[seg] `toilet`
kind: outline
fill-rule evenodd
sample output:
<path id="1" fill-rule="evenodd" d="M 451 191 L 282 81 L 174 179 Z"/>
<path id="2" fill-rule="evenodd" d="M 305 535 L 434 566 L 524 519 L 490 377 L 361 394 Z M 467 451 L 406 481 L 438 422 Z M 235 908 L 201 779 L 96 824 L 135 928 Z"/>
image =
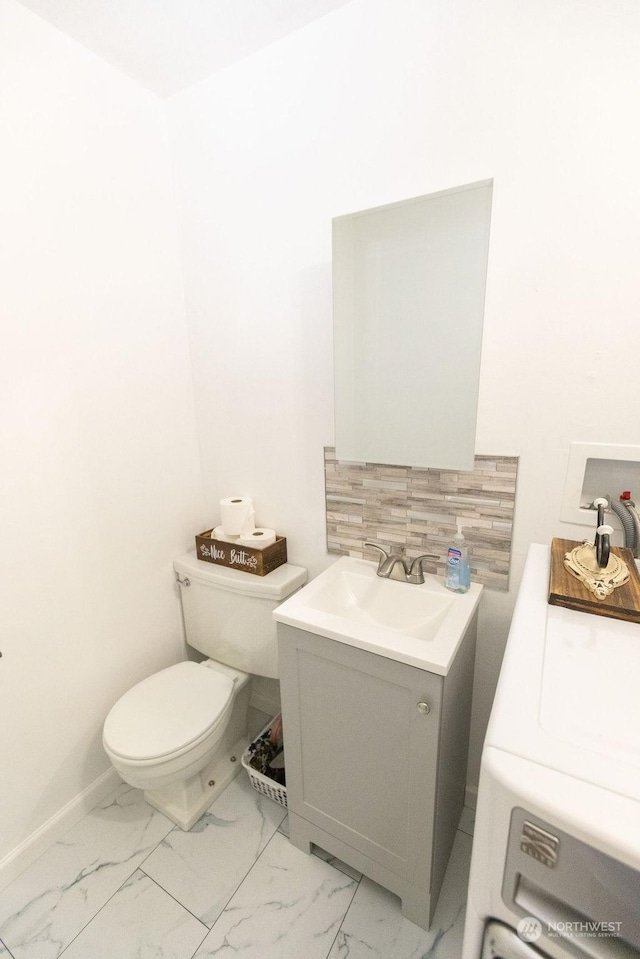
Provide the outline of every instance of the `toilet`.
<path id="1" fill-rule="evenodd" d="M 173 562 L 181 595 L 187 644 L 210 658 L 201 663 L 183 661 L 149 676 L 124 694 L 110 710 L 103 727 L 103 747 L 123 781 L 144 791 L 145 800 L 187 831 L 242 767 L 240 759 L 246 746 L 251 675 L 278 678 L 276 626 L 271 613 L 283 600 L 306 582 L 306 570 L 286 563 L 263 577 L 199 560 L 193 550 Z"/>

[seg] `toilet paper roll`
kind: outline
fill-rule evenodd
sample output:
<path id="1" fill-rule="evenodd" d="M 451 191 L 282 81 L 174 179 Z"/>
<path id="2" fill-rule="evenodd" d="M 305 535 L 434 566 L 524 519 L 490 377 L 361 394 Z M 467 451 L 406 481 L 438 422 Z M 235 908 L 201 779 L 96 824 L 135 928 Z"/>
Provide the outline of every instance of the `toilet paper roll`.
<path id="1" fill-rule="evenodd" d="M 251 498 L 235 496 L 220 500 L 221 524 L 226 536 L 238 536 L 245 530 L 249 532 L 255 527 L 255 523 L 253 519 L 253 502 Z"/>
<path id="2" fill-rule="evenodd" d="M 255 511 L 252 505 L 248 514 L 242 526 L 240 535 L 251 535 L 256 528 L 255 521 Z"/>
<path id="3" fill-rule="evenodd" d="M 218 526 L 213 529 L 211 534 L 214 539 L 221 541 L 231 543 L 237 543 L 240 536 L 232 536 L 226 535 L 222 526 Z"/>
<path id="4" fill-rule="evenodd" d="M 248 534 L 243 533 L 239 538 L 237 542 L 241 545 L 259 549 L 263 549 L 275 543 L 276 539 L 276 533 L 273 529 L 265 528 L 256 528 L 252 533 Z"/>

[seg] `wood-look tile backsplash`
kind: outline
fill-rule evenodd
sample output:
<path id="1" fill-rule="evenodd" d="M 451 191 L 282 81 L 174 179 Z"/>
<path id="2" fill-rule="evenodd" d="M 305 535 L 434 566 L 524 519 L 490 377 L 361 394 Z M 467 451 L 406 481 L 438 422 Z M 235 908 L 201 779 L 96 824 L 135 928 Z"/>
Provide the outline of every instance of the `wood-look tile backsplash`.
<path id="1" fill-rule="evenodd" d="M 460 522 L 469 549 L 472 580 L 499 591 L 508 589 L 518 458 L 501 456 L 476 456 L 474 470 L 465 472 L 337 461 L 334 448 L 325 448 L 327 546 L 330 553 L 377 560 L 378 552 L 364 547 L 365 541 L 378 543 L 389 551 L 392 546 L 401 547 L 409 559 L 424 553 L 438 554 L 439 559 L 425 562 L 425 570 L 443 576 L 447 548 Z"/>

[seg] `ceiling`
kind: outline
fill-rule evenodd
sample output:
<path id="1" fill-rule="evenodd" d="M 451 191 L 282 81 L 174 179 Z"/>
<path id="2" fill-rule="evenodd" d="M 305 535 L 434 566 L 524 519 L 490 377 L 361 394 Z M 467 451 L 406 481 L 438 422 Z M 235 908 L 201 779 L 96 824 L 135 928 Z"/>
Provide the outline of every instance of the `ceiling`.
<path id="1" fill-rule="evenodd" d="M 24 6 L 144 86 L 162 96 L 168 96 L 252 53 L 350 1 L 346 0 L 19 0 Z"/>

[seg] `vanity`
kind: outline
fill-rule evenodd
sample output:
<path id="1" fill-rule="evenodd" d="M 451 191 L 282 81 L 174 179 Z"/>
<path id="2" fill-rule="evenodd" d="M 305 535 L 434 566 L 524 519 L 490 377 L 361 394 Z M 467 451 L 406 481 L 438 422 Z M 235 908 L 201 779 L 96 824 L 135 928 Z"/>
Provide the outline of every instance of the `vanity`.
<path id="1" fill-rule="evenodd" d="M 425 929 L 429 927 L 464 803 L 478 605 L 483 587 L 474 584 L 467 594 L 452 594 L 432 575 L 420 586 L 377 577 L 375 563 L 344 557 L 276 609 L 283 720 L 285 733 L 288 805 L 291 843 L 309 853 L 315 844 L 401 897 L 403 915 Z"/>

